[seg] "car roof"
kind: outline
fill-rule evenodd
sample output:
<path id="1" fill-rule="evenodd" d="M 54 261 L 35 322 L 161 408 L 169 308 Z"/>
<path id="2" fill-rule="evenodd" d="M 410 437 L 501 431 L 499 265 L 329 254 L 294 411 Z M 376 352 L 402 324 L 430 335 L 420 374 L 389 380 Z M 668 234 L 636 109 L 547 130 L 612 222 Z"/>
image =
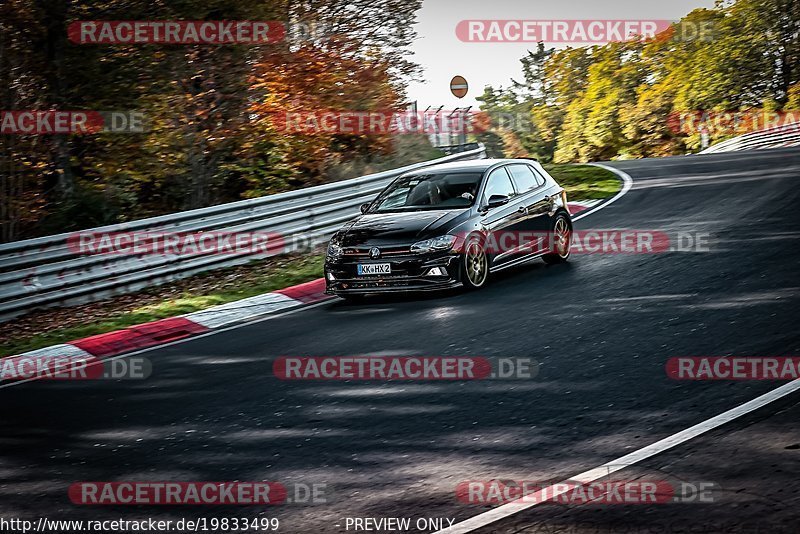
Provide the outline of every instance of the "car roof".
<path id="1" fill-rule="evenodd" d="M 421 173 L 426 172 L 443 170 L 456 171 L 464 170 L 465 171 L 483 171 L 497 164 L 506 163 L 531 163 L 535 161 L 531 159 L 478 159 L 474 160 L 457 161 L 433 165 L 407 172 L 407 174 Z"/>

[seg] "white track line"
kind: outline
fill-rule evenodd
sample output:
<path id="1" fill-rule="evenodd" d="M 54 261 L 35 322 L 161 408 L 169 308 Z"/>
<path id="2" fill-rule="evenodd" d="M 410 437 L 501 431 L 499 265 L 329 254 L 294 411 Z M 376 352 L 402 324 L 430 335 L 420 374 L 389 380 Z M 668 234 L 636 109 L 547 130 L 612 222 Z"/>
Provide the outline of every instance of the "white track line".
<path id="1" fill-rule="evenodd" d="M 563 486 L 563 491 L 548 490 L 547 494 L 542 490 L 513 502 L 505 504 L 439 531 L 432 534 L 459 534 L 468 533 L 552 499 L 566 492 L 577 484 L 588 484 L 681 444 L 792 393 L 800 389 L 800 379 L 793 381 L 737 407 L 643 448 L 602 465 L 579 474 L 559 483 Z M 572 220 L 577 220 L 606 207 L 626 194 L 633 186 L 633 179 L 625 172 L 604 164 L 591 163 L 591 165 L 603 168 L 617 175 L 623 182 L 623 189 L 609 200 L 592 209 L 582 213 Z"/>
<path id="2" fill-rule="evenodd" d="M 571 220 L 575 221 L 585 217 L 608 206 L 626 194 L 631 188 L 633 184 L 633 179 L 625 172 L 607 165 L 598 163 L 591 163 L 588 165 L 591 165 L 605 169 L 617 175 L 623 181 L 623 188 L 613 197 L 607 201 L 593 208 L 586 210 L 576 217 Z"/>
<path id="3" fill-rule="evenodd" d="M 587 484 L 675 447 L 799 390 L 800 390 L 800 378 L 725 412 L 643 448 L 572 477 L 560 483 L 566 486 L 558 491 L 552 490 L 540 490 L 533 494 L 503 505 L 434 533 L 435 534 L 461 534 L 468 533 L 552 499 L 568 491 L 570 487 L 583 484 Z"/>

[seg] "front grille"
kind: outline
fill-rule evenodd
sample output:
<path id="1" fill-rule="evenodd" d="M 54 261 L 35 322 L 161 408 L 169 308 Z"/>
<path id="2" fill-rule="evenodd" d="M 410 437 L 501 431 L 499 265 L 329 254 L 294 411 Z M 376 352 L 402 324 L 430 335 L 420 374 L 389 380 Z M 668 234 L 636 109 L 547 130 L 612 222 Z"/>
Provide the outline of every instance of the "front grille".
<path id="1" fill-rule="evenodd" d="M 364 289 L 388 287 L 401 287 L 413 285 L 414 282 L 406 280 L 401 281 L 394 281 L 390 282 L 374 281 L 352 282 L 345 284 L 348 289 Z"/>
<path id="2" fill-rule="evenodd" d="M 381 252 L 381 257 L 388 256 L 392 256 L 407 255 L 411 253 L 410 246 L 394 246 L 378 247 Z M 374 247 L 344 247 L 343 252 L 345 256 L 352 257 L 369 257 L 369 250 Z"/>
<path id="3" fill-rule="evenodd" d="M 387 278 L 382 280 L 353 280 L 339 281 L 339 288 L 346 290 L 359 290 L 389 288 L 418 287 L 434 286 L 440 285 L 449 281 L 441 278 L 437 279 L 413 278 L 408 278 L 393 280 Z"/>

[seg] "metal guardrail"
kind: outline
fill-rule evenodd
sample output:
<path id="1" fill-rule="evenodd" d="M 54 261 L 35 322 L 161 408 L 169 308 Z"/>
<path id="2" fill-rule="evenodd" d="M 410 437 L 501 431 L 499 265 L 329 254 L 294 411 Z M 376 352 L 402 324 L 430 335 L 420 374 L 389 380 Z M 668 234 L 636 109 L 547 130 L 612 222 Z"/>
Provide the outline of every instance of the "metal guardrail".
<path id="1" fill-rule="evenodd" d="M 714 145 L 698 153 L 705 154 L 733 151 L 787 147 L 800 145 L 800 123 L 791 123 L 782 126 L 745 134 L 722 142 Z"/>
<path id="2" fill-rule="evenodd" d="M 436 148 L 443 152 L 444 154 L 449 155 L 468 151 L 473 150 L 481 146 L 479 143 L 465 143 L 467 144 L 455 145 L 436 146 Z"/>
<path id="3" fill-rule="evenodd" d="M 258 198 L 86 230 L 96 234 L 130 232 L 166 233 L 225 232 L 231 233 L 268 232 L 281 236 L 284 246 L 279 250 L 240 255 L 202 254 L 187 256 L 159 253 L 142 253 L 137 255 L 79 254 L 67 242 L 74 233 L 67 233 L 0 245 L 0 322 L 35 309 L 91 302 L 157 285 L 205 271 L 246 263 L 250 261 L 297 250 L 325 241 L 345 222 L 357 215 L 361 204 L 372 200 L 391 180 L 408 171 L 445 162 L 486 158 L 485 147 L 480 145 L 472 150 L 361 177 Z"/>

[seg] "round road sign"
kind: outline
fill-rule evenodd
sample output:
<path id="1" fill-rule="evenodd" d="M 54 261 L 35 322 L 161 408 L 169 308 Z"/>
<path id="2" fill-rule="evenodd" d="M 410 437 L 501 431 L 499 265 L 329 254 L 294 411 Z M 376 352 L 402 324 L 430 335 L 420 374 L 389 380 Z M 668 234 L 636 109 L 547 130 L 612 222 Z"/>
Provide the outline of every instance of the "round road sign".
<path id="1" fill-rule="evenodd" d="M 465 78 L 461 76 L 454 76 L 450 83 L 450 87 L 452 94 L 458 98 L 463 98 L 467 94 L 468 90 L 468 84 Z"/>

